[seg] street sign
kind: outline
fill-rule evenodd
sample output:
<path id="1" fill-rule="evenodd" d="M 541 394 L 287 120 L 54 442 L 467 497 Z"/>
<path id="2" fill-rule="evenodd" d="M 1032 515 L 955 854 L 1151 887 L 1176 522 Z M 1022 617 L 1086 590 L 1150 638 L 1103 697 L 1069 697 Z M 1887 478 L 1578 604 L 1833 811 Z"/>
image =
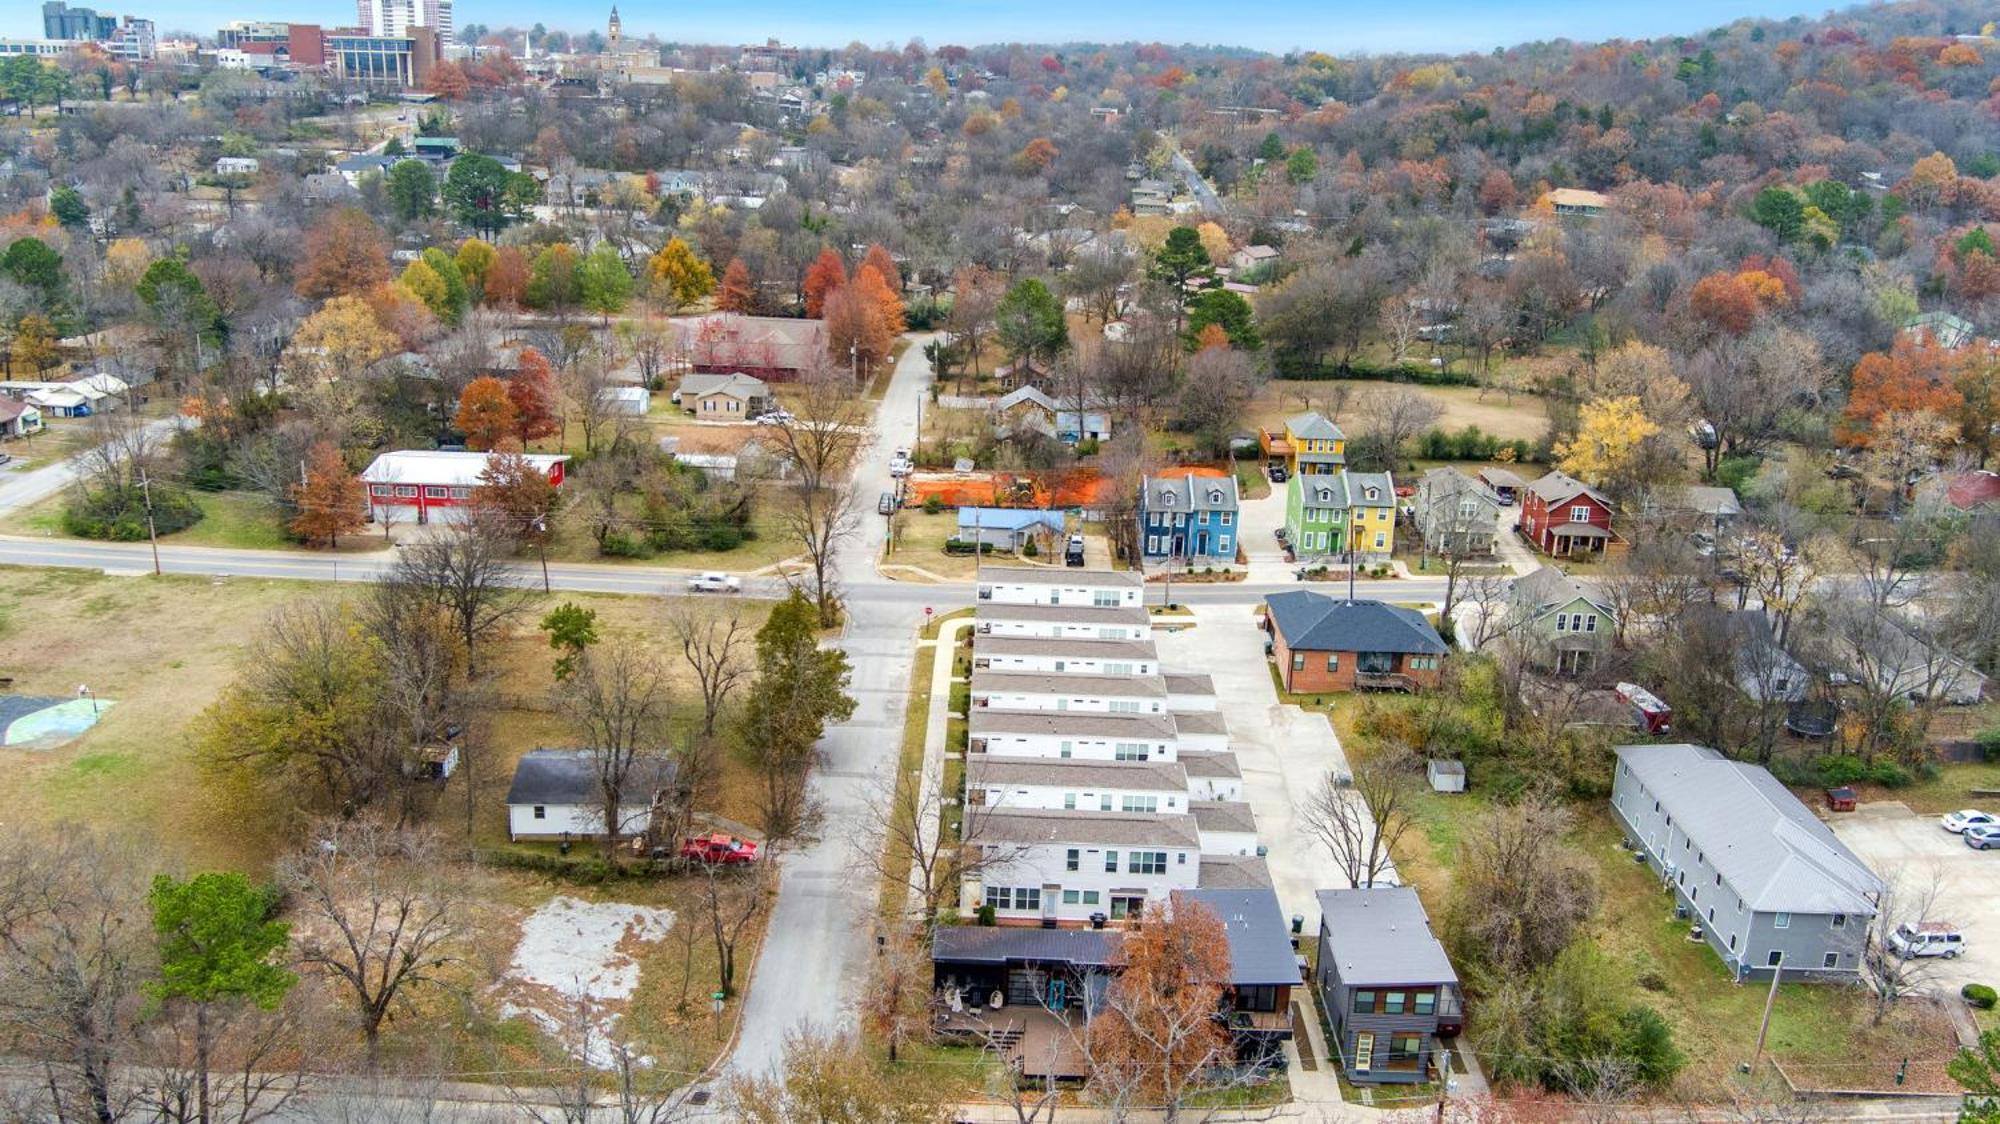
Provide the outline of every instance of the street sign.
<path id="1" fill-rule="evenodd" d="M 931 618 L 934 612 L 933 607 L 927 606 L 923 609 L 924 615 L 927 619 Z"/>

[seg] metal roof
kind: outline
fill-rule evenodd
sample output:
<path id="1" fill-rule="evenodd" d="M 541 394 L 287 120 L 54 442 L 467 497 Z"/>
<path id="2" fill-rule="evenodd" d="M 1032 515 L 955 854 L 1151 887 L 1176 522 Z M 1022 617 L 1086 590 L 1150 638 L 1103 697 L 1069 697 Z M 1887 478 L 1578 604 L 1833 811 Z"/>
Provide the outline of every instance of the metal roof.
<path id="1" fill-rule="evenodd" d="M 1374 600 L 1349 601 L 1298 589 L 1266 596 L 1272 621 L 1288 647 L 1295 651 L 1334 651 L 1402 653 L 1443 655 L 1449 650 L 1439 635 L 1422 615 L 1413 610 Z"/>
<path id="2" fill-rule="evenodd" d="M 1317 412 L 1307 412 L 1290 417 L 1285 421 L 1287 434 L 1299 438 L 1344 440 L 1344 434 L 1336 424 Z"/>
<path id="3" fill-rule="evenodd" d="M 506 801 L 510 805 L 566 805 L 599 804 L 603 799 L 594 751 L 587 749 L 559 749 L 540 748 L 526 752 L 518 762 Z M 670 785 L 675 774 L 675 764 L 666 757 L 644 756 L 635 759 L 622 789 L 626 802 L 649 801 L 655 792 Z"/>
<path id="4" fill-rule="evenodd" d="M 1884 882 L 1769 772 L 1753 764 L 1729 760 L 1711 748 L 1684 744 L 1618 746 L 1616 756 L 1733 890 L 1755 911 L 1873 916 Z"/>
<path id="5" fill-rule="evenodd" d="M 1275 892 L 1268 888 L 1232 889 L 1206 888 L 1174 891 L 1170 899 L 1177 905 L 1188 901 L 1204 906 L 1219 917 L 1226 930 L 1231 963 L 1230 982 L 1237 987 L 1297 985 L 1302 982 L 1299 967 L 1290 943 L 1290 934 Z"/>
<path id="6" fill-rule="evenodd" d="M 960 507 L 956 515 L 959 529 L 1018 531 L 1038 526 L 1047 527 L 1059 533 L 1065 528 L 1063 512 L 1045 509 L 976 507 Z"/>
<path id="7" fill-rule="evenodd" d="M 986 693 L 1008 691 L 1067 695 L 1073 697 L 1164 698 L 1167 692 L 1165 681 L 1159 675 L 1116 675 L 977 669 L 971 674 L 970 689 L 975 696 Z"/>
<path id="8" fill-rule="evenodd" d="M 1416 891 L 1408 886 L 1320 890 L 1316 895 L 1322 913 L 1322 927 L 1341 982 L 1350 986 L 1457 983 L 1458 979 L 1445 951 L 1435 936 Z"/>
<path id="9" fill-rule="evenodd" d="M 380 454 L 360 475 L 361 480 L 371 483 L 446 486 L 476 486 L 481 484 L 492 455 L 484 452 L 460 452 L 436 450 L 403 450 Z M 567 455 L 537 454 L 520 454 L 527 465 L 545 474 L 549 473 L 554 466 L 570 459 Z"/>
<path id="10" fill-rule="evenodd" d="M 980 737 L 999 734 L 1074 736 L 1165 740 L 1176 737 L 1177 728 L 1171 716 L 1067 711 L 1029 711 L 974 708 L 968 716 L 970 737 Z"/>

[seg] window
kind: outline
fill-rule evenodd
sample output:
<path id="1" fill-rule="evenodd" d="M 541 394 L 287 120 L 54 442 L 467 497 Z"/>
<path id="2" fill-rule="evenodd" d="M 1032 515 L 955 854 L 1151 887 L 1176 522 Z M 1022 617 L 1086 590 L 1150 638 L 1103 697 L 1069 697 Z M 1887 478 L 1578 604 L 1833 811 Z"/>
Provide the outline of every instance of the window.
<path id="1" fill-rule="evenodd" d="M 1151 535 L 1146 536 L 1146 545 L 1145 549 L 1148 554 L 1155 554 L 1160 553 L 1159 536 Z"/>
<path id="2" fill-rule="evenodd" d="M 1413 997 L 1412 1013 L 1419 1016 L 1428 1016 L 1435 1013 L 1437 996 L 1435 992 L 1417 992 Z"/>
<path id="3" fill-rule="evenodd" d="M 1064 739 L 1059 746 L 1059 757 L 1063 759 L 1068 759 L 1072 757 L 1073 753 L 1073 742 Z"/>
<path id="4" fill-rule="evenodd" d="M 1141 712 L 1141 704 L 1135 700 L 1108 700 L 1108 713 L 1125 713 L 1136 714 Z"/>
<path id="5" fill-rule="evenodd" d="M 1358 990 L 1354 992 L 1353 1013 L 1358 1014 L 1370 1014 L 1375 1013 L 1376 993 L 1371 990 Z"/>
<path id="6" fill-rule="evenodd" d="M 1570 521 L 1574 523 L 1588 523 L 1590 518 L 1590 507 L 1583 505 L 1575 505 L 1570 508 Z"/>
<path id="7" fill-rule="evenodd" d="M 1232 526 L 1232 513 L 1227 511 L 1222 511 L 1219 516 L 1221 526 Z"/>
<path id="8" fill-rule="evenodd" d="M 393 490 L 390 486 L 384 485 L 373 485 L 370 490 L 372 495 L 378 497 L 388 497 L 393 494 Z"/>
<path id="9" fill-rule="evenodd" d="M 1378 532 L 1375 537 L 1374 547 L 1379 550 L 1386 548 L 1386 536 L 1382 533 Z"/>
<path id="10" fill-rule="evenodd" d="M 1063 801 L 1064 810 L 1075 810 L 1077 805 L 1077 797 L 1075 793 L 1065 793 Z M 1074 862 L 1074 858 L 1075 852 L 1071 850 L 1072 862 Z M 1069 869 L 1074 870 L 1077 868 L 1073 865 Z"/>
<path id="11" fill-rule="evenodd" d="M 1158 798 L 1153 796 L 1124 796 L 1121 800 L 1120 811 L 1128 813 L 1153 813 L 1158 811 Z"/>
<path id="12" fill-rule="evenodd" d="M 1847 919 L 1846 915 L 1842 913 L 1837 913 L 1833 915 L 1831 923 L 1833 928 L 1840 928 L 1845 927 Z"/>
<path id="13" fill-rule="evenodd" d="M 449 491 L 448 487 L 438 486 L 425 486 L 424 493 L 426 498 L 446 498 Z"/>
<path id="14" fill-rule="evenodd" d="M 1774 914 L 1773 925 L 1774 929 L 1789 929 L 1792 916 L 1789 912 L 1778 912 Z"/>
<path id="15" fill-rule="evenodd" d="M 1578 614 L 1584 626 L 1583 631 L 1593 633 L 1596 631 L 1597 621 L 1597 617 L 1593 614 Z"/>
<path id="16" fill-rule="evenodd" d="M 1102 608 L 1111 607 L 1117 607 L 1120 603 L 1119 594 L 1115 591 L 1095 591 L 1093 595 L 1093 606 Z"/>
<path id="17" fill-rule="evenodd" d="M 1326 664 L 1326 670 L 1329 672 L 1337 672 L 1339 669 L 1339 657 L 1338 653 L 1331 653 L 1327 655 Z"/>
<path id="18" fill-rule="evenodd" d="M 1422 1054 L 1423 1040 L 1420 1035 L 1391 1035 L 1387 1063 L 1389 1069 L 1416 1069 Z"/>
<path id="19" fill-rule="evenodd" d="M 1302 654 L 1294 653 L 1292 660 L 1292 669 L 1295 671 L 1303 670 L 1305 665 L 1305 658 Z"/>
<path id="20" fill-rule="evenodd" d="M 1399 991 L 1386 992 L 1383 999 L 1382 1013 L 1387 1014 L 1399 1015 L 1403 1013 L 1407 1002 L 1407 993 Z"/>
<path id="21" fill-rule="evenodd" d="M 1220 535 L 1217 541 L 1217 549 L 1219 554 L 1228 555 L 1232 553 L 1231 538 L 1227 535 Z"/>
<path id="22" fill-rule="evenodd" d="M 1823 968 L 1828 969 L 1838 968 L 1839 956 L 1838 952 L 1826 952 L 1823 958 Z"/>
<path id="23" fill-rule="evenodd" d="M 1073 872 L 1080 870 L 1080 849 L 1068 849 L 1066 852 L 1066 870 Z M 1071 802 L 1073 805 L 1073 797 Z"/>
<path id="24" fill-rule="evenodd" d="M 1062 903 L 1072 905 L 1076 904 L 1093 905 L 1099 904 L 1100 898 L 1099 890 L 1063 890 Z"/>
<path id="25" fill-rule="evenodd" d="M 1099 795 L 1099 806 L 1098 810 L 1102 812 L 1108 812 L 1112 810 L 1112 796 L 1108 793 Z"/>
<path id="26" fill-rule="evenodd" d="M 449 494 L 452 499 L 458 500 L 469 499 L 472 490 L 468 487 L 462 487 L 454 486 L 449 489 Z"/>
<path id="27" fill-rule="evenodd" d="M 1564 613 L 1557 613 L 1555 620 L 1555 632 L 1562 633 L 1567 631 L 1568 614 Z"/>
<path id="28" fill-rule="evenodd" d="M 1361 1032 L 1356 1035 L 1354 1065 L 1355 1070 L 1365 1072 L 1371 1069 L 1373 1061 L 1374 1034 L 1369 1032 Z"/>
<path id="29" fill-rule="evenodd" d="M 399 485 L 395 487 L 395 495 L 399 498 L 415 498 L 418 494 L 418 489 L 414 486 Z"/>
<path id="30" fill-rule="evenodd" d="M 1767 958 L 1767 967 L 1777 967 L 1781 965 L 1783 960 L 1783 954 L 1782 950 L 1775 949 L 1768 951 Z"/>
<path id="31" fill-rule="evenodd" d="M 1165 852 L 1142 851 L 1131 853 L 1128 862 L 1128 873 L 1139 874 L 1165 874 L 1167 865 Z"/>
<path id="32" fill-rule="evenodd" d="M 1120 761 L 1144 761 L 1149 759 L 1149 746 L 1145 743 L 1129 743 L 1121 742 L 1116 744 L 1114 752 L 1114 759 Z"/>
<path id="33" fill-rule="evenodd" d="M 546 807 L 542 805 L 535 805 L 532 810 L 532 818 L 537 821 L 546 819 Z"/>
<path id="34" fill-rule="evenodd" d="M 1121 919 L 1140 915 L 1144 912 L 1145 899 L 1144 895 L 1112 895 L 1110 899 L 1110 918 Z"/>
<path id="35" fill-rule="evenodd" d="M 1728 939 L 1728 948 L 1732 953 L 1736 950 L 1737 934 L 1731 934 Z"/>
<path id="36" fill-rule="evenodd" d="M 1116 873 L 1118 869 L 1118 852 L 1114 850 L 1108 850 L 1104 852 L 1105 858 L 1105 862 L 1104 869 L 1106 873 Z"/>

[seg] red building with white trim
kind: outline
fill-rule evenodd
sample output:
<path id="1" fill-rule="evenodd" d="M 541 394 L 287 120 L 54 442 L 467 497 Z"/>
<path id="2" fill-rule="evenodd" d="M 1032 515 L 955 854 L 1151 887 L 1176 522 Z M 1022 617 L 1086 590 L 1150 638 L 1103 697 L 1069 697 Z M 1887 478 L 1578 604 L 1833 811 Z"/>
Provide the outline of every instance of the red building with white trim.
<path id="1" fill-rule="evenodd" d="M 1522 532 L 1537 549 L 1551 556 L 1560 557 L 1580 553 L 1600 552 L 1615 539 L 1611 524 L 1615 505 L 1599 491 L 1559 471 L 1552 471 L 1527 486 L 1523 493 L 1519 525 Z"/>
<path id="2" fill-rule="evenodd" d="M 360 475 L 367 492 L 369 519 L 375 522 L 408 522 L 421 523 L 462 518 L 491 456 L 482 452 L 454 452 L 430 450 L 408 450 L 381 454 Z M 526 463 L 547 474 L 552 484 L 560 488 L 564 480 L 567 455 L 525 454 Z"/>

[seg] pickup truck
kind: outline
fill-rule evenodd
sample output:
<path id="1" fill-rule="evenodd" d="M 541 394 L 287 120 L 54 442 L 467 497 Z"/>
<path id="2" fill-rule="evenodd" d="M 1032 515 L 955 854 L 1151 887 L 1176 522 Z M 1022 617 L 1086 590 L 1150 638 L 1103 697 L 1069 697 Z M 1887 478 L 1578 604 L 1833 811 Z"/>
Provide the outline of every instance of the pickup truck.
<path id="1" fill-rule="evenodd" d="M 714 572 L 707 572 L 688 578 L 686 584 L 687 590 L 692 593 L 735 593 L 741 591 L 741 581 L 737 576 Z"/>
<path id="2" fill-rule="evenodd" d="M 688 838 L 682 844 L 679 851 L 680 857 L 706 863 L 721 864 L 742 864 L 756 861 L 758 854 L 758 844 L 725 833 Z"/>

